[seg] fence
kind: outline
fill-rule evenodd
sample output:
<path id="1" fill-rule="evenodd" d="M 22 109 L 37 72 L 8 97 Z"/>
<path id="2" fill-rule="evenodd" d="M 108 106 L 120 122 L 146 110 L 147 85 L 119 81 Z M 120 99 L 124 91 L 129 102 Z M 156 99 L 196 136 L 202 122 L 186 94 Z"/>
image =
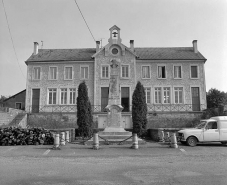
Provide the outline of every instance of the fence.
<path id="1" fill-rule="evenodd" d="M 201 111 L 207 108 L 205 104 L 199 104 L 201 105 L 195 104 L 197 105 L 189 104 L 148 104 L 147 107 L 148 112 L 190 112 Z M 55 113 L 63 112 L 63 113 L 67 112 L 67 113 L 71 112 L 73 113 L 77 111 L 77 106 L 75 105 L 45 105 L 41 106 L 27 106 L 26 108 L 26 112 L 29 113 L 49 112 L 53 113 L 57 112 Z M 95 112 L 106 112 L 105 108 L 102 108 L 105 106 L 97 105 L 92 105 L 92 111 Z M 132 108 L 132 106 L 130 106 L 130 108 L 128 112 L 131 112 Z"/>

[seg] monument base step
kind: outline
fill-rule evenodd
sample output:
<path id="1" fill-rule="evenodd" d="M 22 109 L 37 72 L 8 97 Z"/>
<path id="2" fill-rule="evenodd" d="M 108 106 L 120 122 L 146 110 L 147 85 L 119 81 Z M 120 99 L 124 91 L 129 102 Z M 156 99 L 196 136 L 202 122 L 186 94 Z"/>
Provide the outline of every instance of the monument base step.
<path id="1" fill-rule="evenodd" d="M 128 137 L 132 136 L 132 132 L 127 131 L 121 132 L 107 132 L 101 131 L 103 132 L 99 132 L 99 135 L 102 136 L 110 136 L 108 135 L 116 136 L 114 135 L 119 136 L 119 135 L 122 136 L 128 136 Z"/>
<path id="2" fill-rule="evenodd" d="M 123 132 L 121 133 L 129 132 L 127 131 L 122 127 L 106 127 L 103 132 Z"/>

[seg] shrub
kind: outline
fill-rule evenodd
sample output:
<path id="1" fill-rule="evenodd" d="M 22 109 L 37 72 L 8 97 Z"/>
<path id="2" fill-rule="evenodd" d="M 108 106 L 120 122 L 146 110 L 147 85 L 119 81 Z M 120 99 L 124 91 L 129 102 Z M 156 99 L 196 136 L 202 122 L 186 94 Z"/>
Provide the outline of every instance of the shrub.
<path id="1" fill-rule="evenodd" d="M 134 91 L 132 99 L 132 113 L 133 129 L 133 133 L 137 133 L 139 137 L 140 136 L 145 132 L 146 132 L 147 118 L 147 107 L 145 93 L 143 85 L 139 82 L 138 82 Z"/>
<path id="2" fill-rule="evenodd" d="M 93 124 L 92 117 L 92 112 L 91 107 L 88 96 L 87 86 L 86 86 L 85 82 L 83 82 L 79 85 L 78 89 L 77 106 L 77 123 L 79 132 L 82 137 L 89 137 L 92 135 L 93 127 L 92 129 Z"/>

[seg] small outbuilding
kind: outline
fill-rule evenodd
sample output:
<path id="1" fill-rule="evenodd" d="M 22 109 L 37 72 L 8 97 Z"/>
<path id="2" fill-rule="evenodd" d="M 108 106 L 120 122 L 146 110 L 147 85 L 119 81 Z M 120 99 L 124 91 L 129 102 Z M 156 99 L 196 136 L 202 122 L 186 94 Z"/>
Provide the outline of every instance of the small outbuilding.
<path id="1" fill-rule="evenodd" d="M 25 110 L 25 105 L 26 93 L 26 89 L 8 98 L 3 101 L 3 107 L 13 108 L 18 109 Z"/>

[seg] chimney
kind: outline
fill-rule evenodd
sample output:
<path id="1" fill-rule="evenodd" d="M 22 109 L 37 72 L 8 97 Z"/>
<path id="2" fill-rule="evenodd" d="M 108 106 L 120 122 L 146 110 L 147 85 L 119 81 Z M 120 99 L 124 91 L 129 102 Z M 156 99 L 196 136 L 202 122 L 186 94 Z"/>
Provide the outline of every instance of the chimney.
<path id="1" fill-rule="evenodd" d="M 130 48 L 133 53 L 134 51 L 134 40 L 130 40 Z"/>
<path id="2" fill-rule="evenodd" d="M 38 45 L 40 45 L 36 42 L 34 42 L 34 50 L 33 54 L 36 55 L 38 54 Z"/>
<path id="3" fill-rule="evenodd" d="M 100 41 L 96 41 L 96 52 L 98 52 L 99 51 Z"/>
<path id="4" fill-rule="evenodd" d="M 193 42 L 193 49 L 194 53 L 198 53 L 197 40 L 193 40 L 192 44 Z"/>

